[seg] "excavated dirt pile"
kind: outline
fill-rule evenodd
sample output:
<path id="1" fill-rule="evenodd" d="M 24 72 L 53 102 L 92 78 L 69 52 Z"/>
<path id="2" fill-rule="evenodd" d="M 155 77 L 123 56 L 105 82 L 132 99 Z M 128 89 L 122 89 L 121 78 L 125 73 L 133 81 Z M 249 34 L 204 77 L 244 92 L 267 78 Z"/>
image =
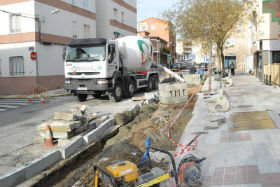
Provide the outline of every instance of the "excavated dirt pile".
<path id="1" fill-rule="evenodd" d="M 93 172 L 93 165 L 98 164 L 104 168 L 109 165 L 113 160 L 127 160 L 137 164 L 140 163 L 145 151 L 145 138 L 152 136 L 152 146 L 160 148 L 165 150 L 172 151 L 176 149 L 176 146 L 171 144 L 167 137 L 168 126 L 178 113 L 182 109 L 183 105 L 165 105 L 154 103 L 155 104 L 146 105 L 131 112 L 126 112 L 122 114 L 117 114 L 115 117 L 118 125 L 123 125 L 116 136 L 107 141 L 103 151 L 95 160 L 92 166 L 80 181 L 82 186 L 93 186 L 94 173 Z M 189 104 L 171 129 L 171 133 L 172 139 L 178 142 L 185 128 L 192 116 L 192 112 L 196 101 L 195 97 Z M 157 163 L 153 161 L 152 165 L 163 168 L 167 168 L 168 163 L 162 162 Z M 189 98 L 195 90 L 194 88 L 189 90 Z"/>

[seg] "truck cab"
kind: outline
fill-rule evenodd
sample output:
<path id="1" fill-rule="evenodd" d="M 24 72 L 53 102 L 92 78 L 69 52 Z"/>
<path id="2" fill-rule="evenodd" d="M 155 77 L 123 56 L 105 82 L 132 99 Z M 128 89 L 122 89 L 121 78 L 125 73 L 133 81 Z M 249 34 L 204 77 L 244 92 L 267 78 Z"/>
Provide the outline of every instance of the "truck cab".
<path id="1" fill-rule="evenodd" d="M 127 69 L 121 59 L 117 40 L 108 40 L 101 38 L 94 38 L 90 39 L 82 39 L 72 40 L 68 45 L 66 50 L 64 66 L 65 66 L 65 81 L 64 88 L 77 96 L 79 101 L 84 102 L 90 94 L 97 98 L 101 97 L 101 95 L 105 94 L 109 95 L 110 100 L 117 102 L 120 101 L 123 96 L 132 97 L 135 91 L 138 87 L 142 87 L 148 85 L 148 76 L 144 78 L 137 73 L 128 73 Z M 138 77 L 141 77 L 142 82 L 145 81 L 147 82 L 143 85 Z"/>

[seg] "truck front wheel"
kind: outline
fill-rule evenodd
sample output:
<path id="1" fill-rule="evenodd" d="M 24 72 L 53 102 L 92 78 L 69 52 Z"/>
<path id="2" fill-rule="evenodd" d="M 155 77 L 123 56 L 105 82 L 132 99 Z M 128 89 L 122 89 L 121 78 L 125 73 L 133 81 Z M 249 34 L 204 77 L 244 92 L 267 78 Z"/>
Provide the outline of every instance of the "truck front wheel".
<path id="1" fill-rule="evenodd" d="M 82 102 L 86 101 L 87 98 L 87 94 L 78 94 L 77 97 L 80 102 Z"/>
<path id="2" fill-rule="evenodd" d="M 122 89 L 120 81 L 119 83 L 118 81 L 115 85 L 115 86 L 112 92 L 109 93 L 109 99 L 114 102 L 118 102 L 121 101 L 122 97 Z"/>

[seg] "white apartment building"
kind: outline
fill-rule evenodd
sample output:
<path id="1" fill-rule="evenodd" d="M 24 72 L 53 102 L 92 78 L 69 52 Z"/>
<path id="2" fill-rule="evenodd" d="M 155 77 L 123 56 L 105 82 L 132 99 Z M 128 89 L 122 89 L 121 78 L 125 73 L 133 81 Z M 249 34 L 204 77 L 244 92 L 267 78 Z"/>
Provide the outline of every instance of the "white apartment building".
<path id="1" fill-rule="evenodd" d="M 1 25 L 0 30 L 0 94 L 31 94 L 36 85 L 36 77 L 39 78 L 38 83 L 44 87 L 51 89 L 63 88 L 64 80 L 64 74 L 63 51 L 67 43 L 74 38 L 81 38 L 96 37 L 96 0 L 0 0 L 0 21 Z M 31 60 L 30 54 L 33 51 L 37 52 L 38 60 Z"/>
<path id="2" fill-rule="evenodd" d="M 96 11 L 97 17 L 96 15 L 97 26 L 96 30 L 97 34 L 97 37 L 109 39 L 114 39 L 123 36 L 132 35 L 136 35 L 137 33 L 137 28 L 136 30 L 137 22 L 137 5 L 136 0 L 96 0 Z"/>

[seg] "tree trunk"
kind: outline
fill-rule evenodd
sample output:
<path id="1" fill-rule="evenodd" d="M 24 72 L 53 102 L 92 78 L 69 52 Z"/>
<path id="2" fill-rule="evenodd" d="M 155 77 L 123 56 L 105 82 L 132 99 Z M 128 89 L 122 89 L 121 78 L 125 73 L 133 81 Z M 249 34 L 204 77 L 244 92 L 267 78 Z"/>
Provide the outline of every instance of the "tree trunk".
<path id="1" fill-rule="evenodd" d="M 224 62 L 224 58 L 223 47 L 219 46 L 220 53 L 221 59 L 221 65 L 222 71 L 221 69 L 222 73 L 222 78 L 225 72 Z"/>

